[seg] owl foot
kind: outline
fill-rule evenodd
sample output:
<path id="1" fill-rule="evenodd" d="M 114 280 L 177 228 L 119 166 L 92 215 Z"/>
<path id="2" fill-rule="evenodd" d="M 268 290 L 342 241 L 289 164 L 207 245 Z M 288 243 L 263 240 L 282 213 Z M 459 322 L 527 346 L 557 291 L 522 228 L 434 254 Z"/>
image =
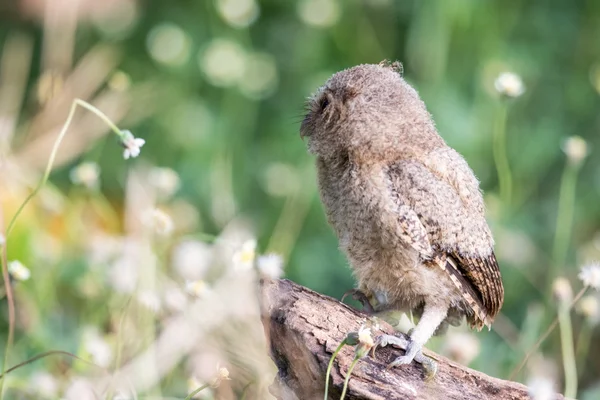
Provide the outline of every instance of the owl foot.
<path id="1" fill-rule="evenodd" d="M 375 314 L 375 310 L 371 304 L 369 299 L 365 293 L 358 289 L 351 289 L 344 293 L 341 300 L 343 302 L 346 297 L 350 295 L 353 299 L 361 303 L 362 307 L 363 307 L 362 311 L 366 313 L 371 315 Z"/>
<path id="2" fill-rule="evenodd" d="M 421 346 L 410 339 L 403 336 L 397 336 L 385 334 L 378 337 L 373 348 L 373 357 L 378 346 L 383 347 L 391 345 L 399 348 L 405 350 L 405 355 L 398 357 L 386 367 L 388 369 L 403 365 L 410 364 L 413 360 L 421 364 L 425 371 L 425 380 L 429 381 L 434 378 L 437 372 L 437 363 L 432 359 L 426 356 L 422 352 L 422 346 Z"/>

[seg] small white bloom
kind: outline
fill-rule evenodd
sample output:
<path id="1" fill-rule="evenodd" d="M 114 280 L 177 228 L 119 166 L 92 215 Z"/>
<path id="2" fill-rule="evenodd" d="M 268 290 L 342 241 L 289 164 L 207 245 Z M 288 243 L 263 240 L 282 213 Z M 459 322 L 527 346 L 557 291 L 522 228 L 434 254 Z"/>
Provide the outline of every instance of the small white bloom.
<path id="1" fill-rule="evenodd" d="M 502 95 L 509 97 L 515 98 L 520 96 L 524 93 L 525 89 L 524 85 L 520 76 L 511 72 L 504 72 L 499 75 L 494 82 L 494 86 L 497 91 Z"/>
<path id="2" fill-rule="evenodd" d="M 596 290 L 600 290 L 600 262 L 593 262 L 593 263 L 583 266 L 580 271 L 578 275 L 579 279 L 583 282 L 584 286 L 590 287 Z"/>
<path id="3" fill-rule="evenodd" d="M 156 208 L 154 209 L 148 210 L 144 213 L 143 217 L 143 221 L 145 225 L 149 228 L 153 229 L 155 233 L 161 236 L 168 236 L 173 232 L 174 228 L 174 224 L 171 218 L 168 214 L 161 210 Z"/>
<path id="4" fill-rule="evenodd" d="M 201 280 L 197 280 L 195 281 L 190 281 L 186 282 L 186 292 L 193 296 L 198 298 L 202 298 L 205 294 L 209 292 L 210 289 L 208 285 L 205 281 Z"/>
<path id="5" fill-rule="evenodd" d="M 13 260 L 8 263 L 8 272 L 12 275 L 14 279 L 21 281 L 25 281 L 29 279 L 31 275 L 30 270 L 26 267 L 18 260 Z"/>
<path id="6" fill-rule="evenodd" d="M 366 347 L 371 348 L 374 346 L 374 342 L 372 336 L 371 329 L 364 326 L 361 326 L 358 332 L 358 336 L 359 344 L 361 344 Z"/>
<path id="7" fill-rule="evenodd" d="M 215 378 L 211 383 L 211 387 L 215 388 L 219 387 L 219 386 L 223 380 L 230 380 L 229 375 L 230 375 L 228 369 L 224 367 L 221 367 L 217 366 L 217 374 Z"/>
<path id="8" fill-rule="evenodd" d="M 150 170 L 148 177 L 148 182 L 157 190 L 158 194 L 165 198 L 171 197 L 178 189 L 180 184 L 180 180 L 178 175 L 172 168 L 167 168 L 155 167 Z"/>
<path id="9" fill-rule="evenodd" d="M 231 379 L 229 377 L 230 374 L 227 368 L 223 367 L 220 367 L 218 370 L 218 374 L 217 379 L 223 380 L 227 380 Z"/>
<path id="10" fill-rule="evenodd" d="M 260 273 L 272 279 L 276 279 L 280 278 L 283 274 L 283 260 L 281 256 L 272 252 L 271 254 L 262 255 L 257 258 L 257 267 Z"/>
<path id="11" fill-rule="evenodd" d="M 145 140 L 140 138 L 135 138 L 132 133 L 128 130 L 122 130 L 121 144 L 125 149 L 123 153 L 124 159 L 135 158 L 140 154 L 141 148 L 145 143 Z"/>
<path id="12" fill-rule="evenodd" d="M 588 155 L 588 150 L 587 143 L 584 139 L 579 136 L 574 135 L 570 137 L 563 142 L 562 149 L 564 153 L 565 153 L 569 162 L 576 165 L 580 164 Z"/>
<path id="13" fill-rule="evenodd" d="M 88 188 L 96 188 L 98 185 L 100 172 L 100 168 L 97 163 L 91 162 L 84 162 L 73 168 L 70 172 L 70 177 L 71 181 L 75 184 L 82 185 Z"/>
<path id="14" fill-rule="evenodd" d="M 155 314 L 160 312 L 162 307 L 160 298 L 154 291 L 148 290 L 144 290 L 137 294 L 137 299 L 141 305 L 142 305 L 150 311 Z"/>
<path id="15" fill-rule="evenodd" d="M 83 339 L 85 351 L 90 354 L 92 361 L 99 366 L 106 369 L 110 364 L 113 358 L 113 354 L 111 346 L 107 342 L 94 327 L 89 327 L 84 330 Z"/>
<path id="16" fill-rule="evenodd" d="M 255 239 L 251 239 L 244 242 L 240 248 L 240 249 L 235 252 L 233 256 L 234 269 L 239 271 L 246 270 L 250 270 L 253 266 L 256 254 L 256 249 L 257 243 Z"/>

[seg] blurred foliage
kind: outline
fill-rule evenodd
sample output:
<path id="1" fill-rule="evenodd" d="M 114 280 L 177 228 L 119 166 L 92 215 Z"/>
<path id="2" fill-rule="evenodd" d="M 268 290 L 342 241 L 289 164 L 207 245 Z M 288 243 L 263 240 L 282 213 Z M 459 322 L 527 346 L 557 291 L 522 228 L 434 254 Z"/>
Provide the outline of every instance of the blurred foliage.
<path id="1" fill-rule="evenodd" d="M 481 181 L 506 289 L 505 305 L 494 332 L 477 334 L 481 352 L 470 366 L 506 379 L 557 313 L 550 289 L 556 276 L 566 276 L 578 292 L 578 268 L 600 257 L 600 159 L 596 156 L 600 143 L 600 3 L 595 1 L 550 2 L 446 0 L 301 0 L 297 1 L 251 0 L 110 1 L 4 0 L 0 2 L 0 182 L 5 225 L 44 169 L 54 140 L 74 97 L 83 97 L 107 113 L 119 126 L 146 140 L 139 159 L 124 162 L 116 140 L 102 136 L 109 130 L 82 109 L 76 131 L 67 134 L 46 190 L 25 211 L 8 241 L 8 260 L 19 259 L 33 271 L 29 281 L 16 282 L 17 310 L 16 348 L 9 365 L 48 349 L 63 349 L 79 354 L 81 326 L 96 326 L 99 332 L 113 332 L 118 316 L 106 311 L 124 303 L 96 284 L 106 280 L 107 271 L 91 268 L 84 239 L 101 230 L 118 236 L 132 227 L 127 221 L 129 185 L 134 168 L 168 167 L 176 172 L 180 186 L 174 198 L 159 203 L 173 216 L 177 238 L 192 235 L 217 236 L 235 220 L 248 222 L 262 252 L 280 254 L 285 261 L 285 277 L 338 298 L 355 283 L 324 216 L 317 194 L 314 166 L 298 134 L 305 100 L 334 72 L 361 63 L 377 63 L 384 59 L 403 61 L 406 79 L 418 89 L 446 142 L 463 154 Z M 600 351 L 597 329 L 578 314 L 572 314 L 577 348 L 589 342 L 591 347 L 577 358 L 581 392 L 588 397 L 600 383 L 600 361 L 585 356 Z M 505 106 L 506 154 L 512 174 L 512 195 L 508 203 L 500 194 L 492 141 Z M 562 390 L 561 345 L 556 331 L 540 348 L 558 390 Z M 74 186 L 69 174 L 81 161 L 98 163 L 101 182 L 92 192 Z M 565 140 L 574 135 L 584 138 L 590 156 L 566 179 Z M 522 76 L 525 93 L 516 99 L 502 99 L 494 87 L 496 77 L 507 70 Z M 167 264 L 176 238 L 156 244 L 159 259 Z M 42 361 L 54 374 L 69 367 L 66 361 Z M 85 297 L 82 282 L 105 295 Z M 524 382 L 535 374 L 531 366 L 516 377 Z M 565 257 L 557 256 L 555 236 L 565 245 Z M 564 213 L 563 231 L 555 232 L 559 211 Z M 437 350 L 446 348 L 443 337 L 430 344 Z M 559 206 L 561 184 L 567 199 Z M 7 332 L 7 316 L 1 330 Z"/>

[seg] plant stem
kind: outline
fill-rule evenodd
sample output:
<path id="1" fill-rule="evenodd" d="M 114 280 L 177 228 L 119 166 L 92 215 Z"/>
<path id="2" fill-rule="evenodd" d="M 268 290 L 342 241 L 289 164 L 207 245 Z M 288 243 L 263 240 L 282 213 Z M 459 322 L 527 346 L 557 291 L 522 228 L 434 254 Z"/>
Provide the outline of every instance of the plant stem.
<path id="1" fill-rule="evenodd" d="M 511 202 L 512 192 L 512 177 L 506 149 L 506 130 L 507 108 L 506 104 L 503 101 L 499 106 L 497 114 L 493 139 L 493 154 L 498 176 L 500 191 L 500 196 L 503 201 L 505 207 L 509 206 Z"/>
<path id="2" fill-rule="evenodd" d="M 585 321 L 582 326 L 579 333 L 576 348 L 576 359 L 579 363 L 581 369 L 585 369 L 585 361 L 586 361 L 593 330 L 593 325 L 589 321 Z"/>
<path id="3" fill-rule="evenodd" d="M 509 374 L 508 380 L 514 380 L 515 377 L 521 370 L 525 365 L 529 359 L 537 350 L 554 329 L 558 323 L 558 318 L 557 316 L 547 329 L 528 352 L 523 359 L 515 369 Z M 568 310 L 572 309 L 584 294 L 588 288 L 584 286 L 578 293 L 572 301 L 567 308 Z"/>
<path id="4" fill-rule="evenodd" d="M 184 400 L 191 400 L 196 394 L 205 389 L 210 386 L 208 385 L 210 384 L 205 384 L 203 385 L 192 392 L 186 397 L 185 398 Z"/>
<path id="5" fill-rule="evenodd" d="M 566 261 L 570 240 L 574 210 L 577 177 L 579 169 L 579 164 L 567 162 L 561 178 L 555 233 L 553 248 L 553 262 L 551 272 L 548 277 L 550 283 L 556 276 L 558 271 L 564 267 Z"/>
<path id="6" fill-rule="evenodd" d="M 14 338 L 15 312 L 15 308 L 13 294 L 8 271 L 7 253 L 6 242 L 4 245 L 0 245 L 1 256 L 2 272 L 8 304 L 9 320 L 8 334 L 2 366 L 2 370 L 4 370 L 8 364 L 9 360 L 9 355 Z M 5 372 L 0 377 L 0 400 L 2 400 L 4 394 Z M 3 224 L 3 218 L 1 218 L 3 214 L 0 211 L 0 224 Z"/>
<path id="7" fill-rule="evenodd" d="M 565 377 L 565 387 L 564 396 L 567 398 L 575 398 L 577 393 L 577 374 L 573 338 L 572 325 L 570 315 L 570 308 L 566 305 L 559 305 L 558 317 L 561 341 L 561 345 L 564 371 Z"/>
<path id="8" fill-rule="evenodd" d="M 343 347 L 346 343 L 346 339 L 344 339 L 338 346 L 332 355 L 329 362 L 326 374 L 326 379 L 324 396 L 324 400 L 327 400 L 328 396 L 329 383 L 329 379 L 334 360 L 339 352 Z"/>
<path id="9" fill-rule="evenodd" d="M 360 358 L 356 356 L 351 364 L 346 376 L 344 383 L 343 391 L 340 400 L 344 400 L 347 390 L 350 377 L 353 370 Z"/>

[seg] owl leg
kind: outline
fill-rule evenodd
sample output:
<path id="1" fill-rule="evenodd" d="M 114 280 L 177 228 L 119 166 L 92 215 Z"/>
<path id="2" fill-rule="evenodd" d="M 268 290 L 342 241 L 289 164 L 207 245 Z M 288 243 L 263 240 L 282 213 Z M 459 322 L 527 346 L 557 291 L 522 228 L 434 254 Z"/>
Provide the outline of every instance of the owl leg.
<path id="1" fill-rule="evenodd" d="M 397 358 L 387 366 L 391 368 L 401 365 L 408 364 L 414 360 L 422 364 L 427 371 L 427 377 L 430 379 L 437 369 L 437 367 L 434 362 L 422 354 L 422 349 L 424 345 L 434 333 L 447 315 L 448 307 L 436 305 L 425 304 L 424 310 L 420 320 L 416 327 L 411 331 L 408 339 L 397 340 L 397 336 L 383 335 L 380 345 L 391 344 L 397 345 L 405 350 L 405 354 Z"/>

